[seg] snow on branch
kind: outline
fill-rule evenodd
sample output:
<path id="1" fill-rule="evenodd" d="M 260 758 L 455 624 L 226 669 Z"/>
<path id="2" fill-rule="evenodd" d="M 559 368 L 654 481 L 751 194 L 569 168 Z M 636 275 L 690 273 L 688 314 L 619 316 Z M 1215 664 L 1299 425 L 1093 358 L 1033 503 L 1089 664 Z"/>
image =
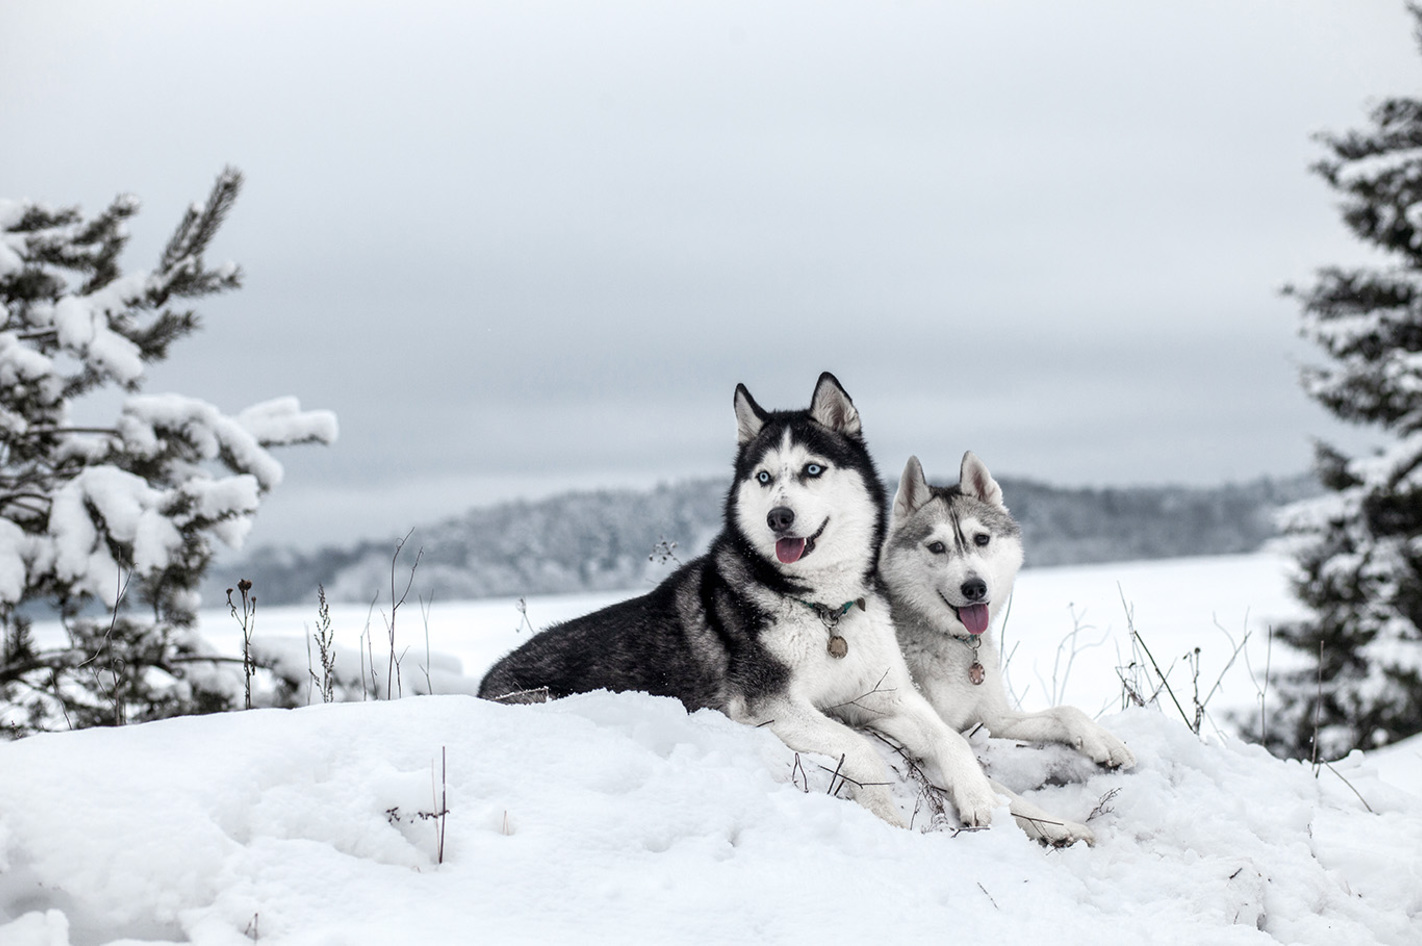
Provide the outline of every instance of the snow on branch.
<path id="1" fill-rule="evenodd" d="M 264 447 L 309 442 L 332 443 L 338 431 L 335 415 L 328 411 L 302 412 L 296 398 L 282 398 L 253 406 L 232 419 L 204 401 L 173 394 L 151 396 L 135 396 L 127 399 L 117 429 L 125 449 L 139 456 L 156 458 L 177 447 L 190 460 L 224 460 L 233 470 L 254 476 L 263 493 L 279 484 L 284 473 L 280 464 Z"/>

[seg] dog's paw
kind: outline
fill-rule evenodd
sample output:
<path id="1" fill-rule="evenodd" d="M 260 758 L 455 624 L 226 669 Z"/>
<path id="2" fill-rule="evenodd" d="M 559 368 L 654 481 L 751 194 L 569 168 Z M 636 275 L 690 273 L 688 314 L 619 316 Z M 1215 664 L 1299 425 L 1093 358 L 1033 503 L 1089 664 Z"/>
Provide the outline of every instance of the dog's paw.
<path id="1" fill-rule="evenodd" d="M 885 786 L 873 785 L 865 785 L 855 789 L 854 800 L 862 806 L 891 825 L 902 828 L 907 828 L 908 824 L 904 819 L 890 792 Z"/>
<path id="2" fill-rule="evenodd" d="M 1065 847 L 1084 840 L 1088 846 L 1094 846 L 1096 842 L 1095 834 L 1084 824 L 1048 817 L 1037 817 L 1018 813 L 1013 811 L 1014 819 L 1020 828 L 1030 837 L 1052 847 Z"/>
<path id="3" fill-rule="evenodd" d="M 1092 730 L 1082 734 L 1077 745 L 1078 750 L 1100 765 L 1110 768 L 1131 769 L 1137 764 L 1134 755 L 1122 741 L 1103 728 L 1097 726 Z"/>
<path id="4" fill-rule="evenodd" d="M 952 799 L 961 821 L 966 827 L 987 827 L 991 825 L 994 811 L 1002 802 L 988 783 L 984 779 L 982 784 L 962 785 L 955 785 L 951 791 Z"/>

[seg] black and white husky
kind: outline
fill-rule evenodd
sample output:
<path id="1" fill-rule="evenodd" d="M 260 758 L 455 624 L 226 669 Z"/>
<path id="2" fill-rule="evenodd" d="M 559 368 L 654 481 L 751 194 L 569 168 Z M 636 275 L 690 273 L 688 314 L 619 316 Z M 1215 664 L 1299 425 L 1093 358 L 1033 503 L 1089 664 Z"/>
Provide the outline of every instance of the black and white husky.
<path id="1" fill-rule="evenodd" d="M 962 460 L 959 485 L 945 488 L 929 486 L 917 457 L 910 457 L 895 496 L 887 539 L 881 556 L 880 573 L 889 594 L 899 642 L 915 682 L 944 721 L 957 732 L 979 723 L 993 736 L 1027 741 L 1065 743 L 1104 766 L 1130 768 L 1136 761 L 1126 745 L 1075 707 L 1062 706 L 1035 713 L 1014 712 L 1007 701 L 992 624 L 1008 598 L 1024 556 L 1020 528 L 1003 504 L 1002 490 L 981 460 L 969 451 Z M 994 787 L 1011 798 L 1011 810 L 1027 833 L 1057 843 L 1093 838 L 1086 826 L 1056 819 L 995 783 Z"/>
<path id="2" fill-rule="evenodd" d="M 872 742 L 854 726 L 877 730 L 906 747 L 946 786 L 964 824 L 987 825 L 999 800 L 963 736 L 944 722 L 914 686 L 897 643 L 887 600 L 880 591 L 875 569 L 885 530 L 885 493 L 862 439 L 859 413 L 834 376 L 821 375 L 807 411 L 764 411 L 741 384 L 733 396 L 739 446 L 721 533 L 704 556 L 686 564 L 648 594 L 547 629 L 495 664 L 480 684 L 481 697 L 518 699 L 534 690 L 556 697 L 599 689 L 646 692 L 678 698 L 689 708 L 716 708 L 739 722 L 768 727 L 792 749 L 823 754 L 833 759 L 856 800 L 889 823 L 905 823 L 890 791 L 888 766 Z"/>

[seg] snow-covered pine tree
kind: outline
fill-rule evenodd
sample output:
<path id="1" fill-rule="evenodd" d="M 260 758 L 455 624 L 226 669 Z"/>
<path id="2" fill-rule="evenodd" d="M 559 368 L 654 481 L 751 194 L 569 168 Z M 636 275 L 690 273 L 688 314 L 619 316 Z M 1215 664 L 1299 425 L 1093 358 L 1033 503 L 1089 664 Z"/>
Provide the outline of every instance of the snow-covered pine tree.
<path id="1" fill-rule="evenodd" d="M 1320 665 L 1279 680 L 1284 710 L 1268 722 L 1271 747 L 1298 755 L 1334 758 L 1354 748 L 1371 748 L 1422 731 L 1422 443 L 1422 99 L 1391 98 L 1372 109 L 1368 128 L 1321 137 L 1329 155 L 1313 167 L 1342 198 L 1342 220 L 1357 238 L 1382 253 L 1378 266 L 1322 268 L 1311 286 L 1288 291 L 1302 302 L 1302 333 L 1320 346 L 1329 361 L 1305 368 L 1302 379 L 1306 392 L 1340 419 L 1378 429 L 1390 444 L 1370 456 L 1352 458 L 1321 442 L 1316 449 L 1316 468 L 1328 495 L 1293 508 L 1285 527 L 1300 540 L 1296 594 L 1316 615 L 1278 630 L 1281 638 Z M 1422 46 L 1422 7 L 1408 6 L 1417 24 L 1416 37 Z"/>
<path id="2" fill-rule="evenodd" d="M 230 167 L 219 176 L 206 203 L 190 206 L 153 271 L 122 275 L 118 263 L 138 201 L 125 195 L 92 220 L 75 209 L 51 210 L 33 203 L 0 200 L 0 731 L 14 736 L 46 729 L 101 725 L 232 708 L 241 692 L 241 674 L 218 662 L 194 631 L 197 584 L 213 553 L 212 539 L 240 544 L 262 495 L 279 483 L 283 471 L 267 447 L 335 439 L 337 419 L 327 411 L 303 412 L 293 398 L 266 401 L 231 418 L 205 402 L 180 395 L 142 395 L 145 365 L 165 358 L 172 343 L 195 331 L 199 323 L 187 300 L 240 287 L 241 271 L 231 262 L 209 268 L 202 258 L 240 189 L 242 175 Z M 76 424 L 76 406 L 102 404 L 95 392 L 115 387 L 126 393 L 114 422 L 102 427 Z M 35 615 L 57 615 L 68 639 L 37 642 L 30 623 Z"/>

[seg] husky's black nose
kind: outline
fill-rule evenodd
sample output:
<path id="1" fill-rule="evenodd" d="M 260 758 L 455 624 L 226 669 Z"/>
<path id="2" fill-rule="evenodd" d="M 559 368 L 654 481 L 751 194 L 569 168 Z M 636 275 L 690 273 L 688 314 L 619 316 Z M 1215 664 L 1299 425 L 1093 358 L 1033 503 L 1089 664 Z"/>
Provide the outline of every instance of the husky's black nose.
<path id="1" fill-rule="evenodd" d="M 969 602 L 976 602 L 981 600 L 987 595 L 987 587 L 985 581 L 977 578 L 973 578 L 964 582 L 960 587 L 961 592 Z"/>
<path id="2" fill-rule="evenodd" d="M 794 524 L 795 514 L 790 508 L 782 506 L 773 508 L 768 514 L 767 519 L 768 525 L 774 533 L 783 533 L 789 530 Z"/>

